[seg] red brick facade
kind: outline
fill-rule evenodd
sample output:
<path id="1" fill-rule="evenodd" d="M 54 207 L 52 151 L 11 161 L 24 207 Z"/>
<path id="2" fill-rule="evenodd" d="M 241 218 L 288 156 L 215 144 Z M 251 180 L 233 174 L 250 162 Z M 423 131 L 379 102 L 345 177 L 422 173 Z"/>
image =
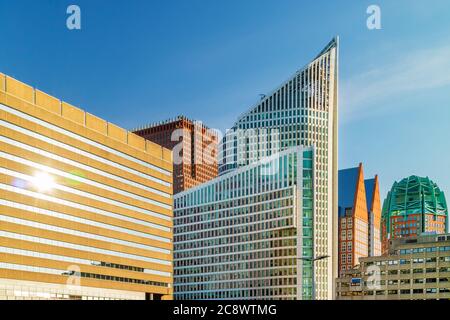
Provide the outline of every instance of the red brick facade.
<path id="1" fill-rule="evenodd" d="M 155 125 L 135 131 L 134 133 L 173 151 L 174 167 L 174 194 L 178 193 L 215 178 L 218 174 L 218 164 L 217 160 L 218 146 L 218 137 L 217 132 L 206 127 L 199 122 L 195 122 L 184 117 L 180 116 L 174 120 Z"/>

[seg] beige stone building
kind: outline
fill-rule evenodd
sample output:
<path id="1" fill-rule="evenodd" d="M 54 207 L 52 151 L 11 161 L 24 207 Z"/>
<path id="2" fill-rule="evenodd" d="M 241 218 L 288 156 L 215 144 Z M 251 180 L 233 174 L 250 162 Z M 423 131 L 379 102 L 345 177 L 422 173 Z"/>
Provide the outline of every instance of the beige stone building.
<path id="1" fill-rule="evenodd" d="M 343 275 L 336 280 L 336 299 L 341 300 L 395 300 L 450 299 L 450 234 L 442 235 L 424 235 L 414 238 L 391 240 L 389 253 L 385 255 L 360 259 L 360 265 L 351 270 L 347 270 Z"/>
<path id="2" fill-rule="evenodd" d="M 0 299 L 172 299 L 173 264 L 172 156 L 171 151 L 7 76 L 0 73 Z"/>

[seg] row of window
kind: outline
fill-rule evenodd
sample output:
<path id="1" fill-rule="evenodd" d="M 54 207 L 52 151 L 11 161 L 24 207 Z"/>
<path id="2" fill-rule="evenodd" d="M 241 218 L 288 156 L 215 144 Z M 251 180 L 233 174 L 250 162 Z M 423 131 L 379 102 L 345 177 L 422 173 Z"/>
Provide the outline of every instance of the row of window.
<path id="1" fill-rule="evenodd" d="M 67 256 L 63 256 L 59 255 L 33 251 L 13 248 L 4 247 L 0 246 L 0 253 L 10 254 L 24 256 L 46 259 L 58 261 L 69 262 L 78 264 L 83 265 L 89 265 L 105 267 L 120 269 L 157 275 L 169 277 L 171 276 L 171 272 L 165 272 L 156 270 L 127 265 L 118 264 L 114 263 L 84 259 Z"/>
<path id="2" fill-rule="evenodd" d="M 266 259 L 271 259 L 281 257 L 289 257 L 296 256 L 296 247 L 291 248 L 273 249 L 262 251 L 245 251 L 240 253 L 226 254 L 215 254 L 210 256 L 204 255 L 199 256 L 194 259 L 190 258 L 181 260 L 176 259 L 175 266 L 176 268 L 186 266 L 193 266 L 209 264 L 233 263 L 234 262 L 245 261 L 249 262 L 253 260 Z"/>
<path id="3" fill-rule="evenodd" d="M 404 285 L 414 284 L 437 283 L 443 283 L 447 284 L 449 282 L 450 278 L 446 277 L 442 277 L 444 278 L 425 278 L 403 279 L 391 279 L 387 280 L 369 281 L 364 281 L 364 286 L 368 287 L 376 285 L 380 286 L 380 285 L 384 286 L 385 285 L 399 285 L 397 284 Z"/>
<path id="4" fill-rule="evenodd" d="M 52 184 L 52 189 L 57 190 L 86 198 L 83 202 L 88 203 L 94 203 L 97 201 L 103 204 L 108 204 L 120 208 L 133 211 L 139 212 L 147 215 L 156 217 L 165 220 L 169 221 L 170 217 L 169 216 L 146 209 L 129 204 L 94 194 L 95 193 L 86 192 L 78 189 L 55 183 Z M 26 183 L 31 183 L 32 185 L 35 178 L 32 176 L 8 169 L 4 168 L 0 168 L 0 173 L 9 176 Z M 159 206 L 169 210 L 172 206 L 160 204 Z M 20 188 L 25 191 L 30 191 L 26 188 Z"/>
<path id="5" fill-rule="evenodd" d="M 199 256 L 204 256 L 221 255 L 229 253 L 248 252 L 253 252 L 261 250 L 273 250 L 281 248 L 292 247 L 296 246 L 296 238 L 283 238 L 278 240 L 251 242 L 232 244 L 224 246 L 216 247 L 211 247 L 178 251 L 174 253 L 175 260 L 180 261 L 185 259 L 194 257 Z"/>
<path id="6" fill-rule="evenodd" d="M 113 154 L 139 164 L 168 176 L 171 176 L 170 171 L 163 169 L 151 164 L 133 157 L 129 155 L 101 144 L 79 135 L 39 119 L 7 106 L 0 104 L 0 110 L 2 110 L 15 115 L 26 120 L 47 128 L 87 144 L 103 150 L 109 153 Z M 78 154 L 86 156 L 106 164 L 111 167 L 116 167 L 123 170 L 170 187 L 170 183 L 118 163 L 74 147 L 56 140 L 23 128 L 2 120 L 0 120 L 2 126 L 7 127 L 25 134 L 52 144 Z"/>
<path id="7" fill-rule="evenodd" d="M 172 252 L 169 250 L 155 247 L 136 242 L 133 242 L 119 239 L 86 232 L 60 227 L 54 225 L 46 224 L 8 216 L 0 214 L 0 222 L 7 222 L 23 226 L 27 226 L 38 229 L 52 231 L 68 235 L 73 235 L 87 239 L 93 239 L 101 241 L 107 243 L 113 243 L 123 245 L 129 247 L 137 248 L 165 254 L 169 254 Z"/>
<path id="8" fill-rule="evenodd" d="M 243 197 L 246 202 L 250 195 L 288 187 L 296 183 L 296 176 L 297 148 L 280 155 L 278 154 L 262 163 L 255 164 L 249 167 L 243 172 L 234 172 L 217 179 L 210 183 L 205 185 L 180 194 L 175 197 L 175 209 L 187 208 L 191 209 L 190 214 L 198 213 L 203 204 L 214 203 L 218 206 L 215 209 L 222 209 L 223 205 L 236 206 L 231 202 L 221 203 L 225 200 L 237 200 L 236 198 Z M 304 171 L 304 178 L 312 178 L 311 169 Z"/>
<path id="9" fill-rule="evenodd" d="M 163 242 L 168 243 L 172 241 L 168 238 L 150 234 L 147 232 L 143 232 L 109 224 L 93 220 L 92 216 L 88 218 L 83 218 L 76 216 L 72 215 L 45 209 L 20 203 L 2 199 L 0 199 L 0 205 L 30 212 L 40 215 L 48 216 L 75 222 L 80 223 L 91 226 L 103 228 L 109 230 L 111 230 L 142 237 Z M 163 231 L 170 231 L 170 228 L 164 228 Z"/>
<path id="10" fill-rule="evenodd" d="M 215 273 L 245 271 L 249 271 L 253 269 L 263 269 L 282 268 L 296 266 L 298 258 L 295 256 L 291 257 L 288 257 L 276 259 L 266 259 L 246 261 L 242 261 L 231 263 L 206 264 L 193 266 L 189 265 L 179 266 L 174 270 L 176 275 L 181 277 L 190 276 L 207 273 Z"/>
<path id="11" fill-rule="evenodd" d="M 350 229 L 346 230 L 341 230 L 341 240 L 352 240 L 353 236 L 353 231 Z"/>
<path id="12" fill-rule="evenodd" d="M 398 250 L 398 253 L 402 255 L 405 254 L 410 254 L 427 252 L 441 252 L 450 251 L 450 246 L 441 246 L 437 247 L 430 247 L 422 248 L 424 247 L 419 248 L 407 249 L 402 249 Z"/>
<path id="13" fill-rule="evenodd" d="M 228 281 L 241 281 L 250 279 L 261 278 L 268 279 L 273 277 L 276 278 L 278 277 L 285 278 L 296 276 L 297 272 L 296 268 L 292 266 L 286 266 L 277 268 L 273 267 L 262 269 L 236 270 L 232 272 L 225 272 L 199 273 L 191 275 L 181 276 L 176 272 L 175 277 L 175 285 L 178 285 L 190 283 L 221 282 Z"/>
<path id="14" fill-rule="evenodd" d="M 269 220 L 263 221 L 258 223 L 248 224 L 244 224 L 236 226 L 230 226 L 226 228 L 218 229 L 211 229 L 208 231 L 199 230 L 198 232 L 181 235 L 177 235 L 174 237 L 174 241 L 177 246 L 175 250 L 179 248 L 178 244 L 182 242 L 192 242 L 196 240 L 201 240 L 209 238 L 222 237 L 239 234 L 257 233 L 263 231 L 269 231 L 273 229 L 286 228 L 291 227 L 291 228 L 295 227 L 293 223 L 294 221 L 292 214 L 292 209 L 287 210 L 283 210 L 282 216 L 292 216 L 288 218 L 280 218 Z"/>
<path id="15" fill-rule="evenodd" d="M 363 292 L 363 295 L 370 296 L 376 295 L 380 296 L 389 295 L 396 295 L 401 294 L 399 295 L 424 294 L 429 294 L 446 293 L 450 293 L 450 289 L 448 288 L 427 288 L 423 289 L 421 288 L 417 288 L 415 289 L 404 289 L 396 290 L 398 289 L 390 290 L 385 290 L 367 291 Z M 340 296 L 351 296 L 354 295 L 350 292 L 338 292 L 339 297 Z"/>
<path id="16" fill-rule="evenodd" d="M 242 207 L 230 210 L 216 212 L 216 218 L 219 213 L 218 219 L 210 219 L 198 221 L 194 223 L 173 226 L 177 235 L 194 231 L 197 231 L 201 222 L 201 229 L 204 230 L 215 228 L 219 228 L 232 225 L 235 226 L 241 224 L 249 224 L 257 222 L 281 217 L 283 213 L 287 211 L 285 208 L 293 207 L 293 197 L 277 200 L 249 207 Z M 233 214 L 230 214 L 229 211 L 233 211 Z M 203 214 L 201 218 L 206 217 Z"/>
<path id="17" fill-rule="evenodd" d="M 51 203 L 54 203 L 81 210 L 96 214 L 102 215 L 115 218 L 124 220 L 138 224 L 144 225 L 161 230 L 170 231 L 170 228 L 135 218 L 129 217 L 125 215 L 115 213 L 97 208 L 93 206 L 90 206 L 67 200 L 58 198 L 53 196 L 41 193 L 28 190 L 18 187 L 1 183 L 0 184 L 0 190 L 12 192 L 29 197 L 47 201 Z M 167 242 L 171 242 L 169 238 L 160 237 L 159 240 L 163 242 L 165 238 Z"/>
<path id="18" fill-rule="evenodd" d="M 21 240 L 50 245 L 53 246 L 84 251 L 89 252 L 109 255 L 142 261 L 150 262 L 158 264 L 167 265 L 173 264 L 169 261 L 132 254 L 111 250 L 103 249 L 91 246 L 82 245 L 66 242 L 54 240 L 38 237 L 15 233 L 4 231 L 0 231 L 0 237 L 3 237 Z"/>
<path id="19" fill-rule="evenodd" d="M 145 285 L 165 287 L 169 287 L 168 283 L 153 281 L 146 280 L 142 279 L 136 279 L 124 277 L 120 277 L 107 275 L 82 272 L 57 269 L 52 268 L 40 267 L 0 262 L 0 269 L 16 270 L 30 272 L 43 273 L 57 275 L 78 277 L 85 278 L 89 278 L 103 280 L 119 282 L 123 282 L 135 284 L 141 284 Z"/>
<path id="20" fill-rule="evenodd" d="M 450 267 L 442 267 L 438 268 L 434 267 L 429 267 L 431 268 L 417 268 L 411 269 L 391 270 L 372 270 L 364 272 L 363 271 L 363 275 L 367 276 L 376 275 L 393 275 L 402 274 L 400 275 L 411 274 L 435 273 L 438 272 L 443 273 L 450 272 Z"/>
<path id="21" fill-rule="evenodd" d="M 250 234 L 251 233 L 245 233 L 229 235 L 230 236 L 211 238 L 198 240 L 198 241 L 179 243 L 176 242 L 174 246 L 174 252 L 186 251 L 194 249 L 205 249 L 210 247 L 231 246 L 246 243 L 252 243 L 262 241 L 266 241 L 274 239 L 278 239 L 286 237 L 293 237 L 292 232 L 288 229 L 278 229 L 276 230 L 268 230 Z M 308 237 L 312 236 L 312 229 L 310 228 L 304 230 L 304 236 Z"/>
<path id="22" fill-rule="evenodd" d="M 216 300 L 220 299 L 231 300 L 252 300 L 256 299 L 263 300 L 273 299 L 282 300 L 296 300 L 296 287 L 292 288 L 284 288 L 279 290 L 275 289 L 253 289 L 230 291 L 202 292 L 178 293 L 174 293 L 175 300 Z"/>
<path id="23" fill-rule="evenodd" d="M 292 286 L 296 286 L 297 281 L 297 277 L 272 277 L 268 279 L 264 279 L 260 277 L 254 279 L 248 278 L 239 280 L 229 281 L 223 281 L 199 282 L 197 281 L 192 283 L 186 284 L 185 283 L 181 284 L 178 283 L 175 289 L 178 293 L 184 292 L 199 291 L 219 290 L 236 289 L 271 287 Z"/>
<path id="24" fill-rule="evenodd" d="M 194 220 L 186 220 L 190 222 L 197 222 L 194 217 L 197 217 L 199 213 L 213 213 L 225 209 L 229 209 L 234 207 L 258 204 L 259 203 L 265 203 L 271 200 L 289 197 L 292 195 L 292 188 L 282 189 L 272 188 L 270 192 L 266 192 L 254 195 L 250 194 L 255 192 L 250 184 L 249 184 L 246 196 L 234 196 L 230 199 L 226 199 L 218 201 L 200 203 L 197 205 L 192 207 L 187 205 L 186 201 L 190 198 L 186 195 L 180 198 L 175 198 L 174 210 L 179 214 L 174 218 L 176 224 L 179 219 L 184 219 L 184 215 L 190 215 L 186 218 L 190 219 L 194 218 Z M 211 185 L 203 188 L 207 190 L 211 189 L 210 193 L 219 192 L 219 190 L 213 190 Z M 238 187 L 237 186 L 235 185 L 230 187 L 233 189 Z M 183 210 L 176 210 L 178 209 L 185 209 Z"/>

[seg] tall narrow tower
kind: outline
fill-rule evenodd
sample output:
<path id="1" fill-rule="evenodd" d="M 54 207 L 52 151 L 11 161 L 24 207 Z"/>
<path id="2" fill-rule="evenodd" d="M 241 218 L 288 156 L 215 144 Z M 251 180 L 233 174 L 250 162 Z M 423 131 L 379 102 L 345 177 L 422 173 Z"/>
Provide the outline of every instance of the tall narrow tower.
<path id="1" fill-rule="evenodd" d="M 174 219 L 175 299 L 334 299 L 334 280 L 337 276 L 337 228 L 338 208 L 337 204 L 338 106 L 338 39 L 335 38 L 309 63 L 239 117 L 232 129 L 227 132 L 219 147 L 219 177 L 175 195 L 174 200 Z"/>
<path id="2" fill-rule="evenodd" d="M 381 254 L 380 232 L 381 210 L 378 181 L 378 175 L 371 179 L 364 180 L 364 172 L 362 163 L 357 167 L 339 170 L 339 199 L 338 203 L 339 211 L 339 253 L 338 257 L 339 261 L 339 271 L 340 275 L 353 268 L 360 263 L 360 258 Z"/>
<path id="3" fill-rule="evenodd" d="M 232 129 L 227 132 L 219 149 L 219 174 L 223 174 L 251 163 L 292 146 L 316 146 L 316 175 L 314 181 L 317 192 L 315 200 L 314 227 L 314 256 L 330 256 L 315 263 L 316 299 L 333 299 L 333 280 L 337 275 L 337 227 L 338 207 L 337 203 L 338 149 L 338 40 L 337 36 L 306 66 L 269 94 L 265 95 L 256 105 L 240 116 Z"/>

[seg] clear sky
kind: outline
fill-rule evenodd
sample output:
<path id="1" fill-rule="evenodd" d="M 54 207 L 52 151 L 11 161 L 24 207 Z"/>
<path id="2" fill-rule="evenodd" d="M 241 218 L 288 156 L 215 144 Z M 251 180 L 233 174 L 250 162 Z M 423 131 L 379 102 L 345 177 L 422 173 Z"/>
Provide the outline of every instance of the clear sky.
<path id="1" fill-rule="evenodd" d="M 0 71 L 16 78 L 112 122 L 127 128 L 183 114 L 215 128 L 227 129 L 238 116 L 256 102 L 259 94 L 269 92 L 312 59 L 333 36 L 340 35 L 340 168 L 346 168 L 364 162 L 366 178 L 379 173 L 383 197 L 394 181 L 412 174 L 428 176 L 436 182 L 450 195 L 450 6 L 449 0 L 344 1 L 206 0 L 153 1 L 53 0 L 0 0 Z M 66 9 L 71 3 L 81 7 L 81 30 L 67 30 L 66 25 Z M 366 26 L 366 8 L 372 4 L 380 5 L 382 30 L 369 30 Z"/>

